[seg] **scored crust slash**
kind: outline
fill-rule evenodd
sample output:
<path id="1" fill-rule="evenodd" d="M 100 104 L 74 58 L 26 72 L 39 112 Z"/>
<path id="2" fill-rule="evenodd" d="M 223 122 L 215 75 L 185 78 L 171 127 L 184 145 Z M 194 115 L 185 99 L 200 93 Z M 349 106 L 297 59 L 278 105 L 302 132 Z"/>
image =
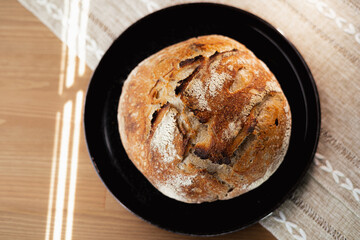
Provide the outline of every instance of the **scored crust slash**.
<path id="1" fill-rule="evenodd" d="M 122 142 L 127 153 L 132 162 L 153 185 L 166 196 L 186 203 L 200 203 L 234 198 L 257 187 L 269 178 L 276 170 L 283 160 L 288 147 L 291 129 L 291 112 L 287 101 L 278 82 L 267 66 L 242 44 L 225 36 L 209 35 L 190 39 L 165 48 L 141 62 L 130 74 L 124 84 L 118 110 L 119 129 Z"/>

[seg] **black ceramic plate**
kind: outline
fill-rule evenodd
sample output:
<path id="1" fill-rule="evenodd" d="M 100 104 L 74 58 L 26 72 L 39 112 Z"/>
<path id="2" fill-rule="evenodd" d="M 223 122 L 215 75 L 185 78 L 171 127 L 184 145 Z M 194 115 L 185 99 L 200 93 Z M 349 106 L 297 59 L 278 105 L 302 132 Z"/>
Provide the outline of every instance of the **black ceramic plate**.
<path id="1" fill-rule="evenodd" d="M 90 83 L 86 98 L 84 120 L 86 138 L 90 155 L 98 174 L 108 189 L 121 204 L 141 218 L 164 229 L 179 233 L 198 235 L 212 235 L 226 233 L 241 229 L 258 221 L 272 212 L 286 199 L 302 178 L 314 156 L 318 141 L 320 125 L 320 106 L 316 87 L 310 71 L 298 51 L 276 29 L 256 16 L 236 8 L 216 4 L 199 3 L 174 6 L 154 13 L 138 21 L 121 34 L 105 54 L 94 73 Z M 120 139 L 117 123 L 117 108 L 123 82 L 134 67 L 145 58 L 167 46 L 193 37 L 208 34 L 221 34 L 232 38 L 244 44 L 266 63 L 280 83 L 291 107 L 292 117 L 292 130 L 289 148 L 284 161 L 270 179 L 254 190 L 230 200 L 198 204 L 187 204 L 168 198 L 157 191 L 135 167 L 127 156 Z"/>

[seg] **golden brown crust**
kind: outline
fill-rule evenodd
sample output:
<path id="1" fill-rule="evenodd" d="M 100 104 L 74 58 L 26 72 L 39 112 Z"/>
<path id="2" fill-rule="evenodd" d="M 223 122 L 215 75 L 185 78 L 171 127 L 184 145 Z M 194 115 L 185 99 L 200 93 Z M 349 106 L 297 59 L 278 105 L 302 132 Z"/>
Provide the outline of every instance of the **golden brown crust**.
<path id="1" fill-rule="evenodd" d="M 118 116 L 121 139 L 128 155 L 135 165 L 155 187 L 165 195 L 183 202 L 194 203 L 232 198 L 248 191 L 260 185 L 277 169 L 283 159 L 288 146 L 291 126 L 291 116 L 288 103 L 277 81 L 265 64 L 243 45 L 227 37 L 216 35 L 210 35 L 191 39 L 168 47 L 144 60 L 133 70 L 124 84 L 119 106 Z"/>

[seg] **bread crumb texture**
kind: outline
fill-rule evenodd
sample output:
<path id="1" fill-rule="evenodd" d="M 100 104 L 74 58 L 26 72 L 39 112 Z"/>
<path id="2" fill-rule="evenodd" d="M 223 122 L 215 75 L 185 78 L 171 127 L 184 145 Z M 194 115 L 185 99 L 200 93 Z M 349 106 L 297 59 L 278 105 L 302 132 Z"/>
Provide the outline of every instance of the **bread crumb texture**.
<path id="1" fill-rule="evenodd" d="M 291 111 L 285 96 L 278 82 L 267 66 L 242 44 L 225 36 L 209 35 L 190 39 L 165 48 L 142 61 L 131 73 L 124 83 L 118 110 L 118 122 L 121 139 L 128 156 L 139 170 L 160 192 L 169 197 L 187 203 L 200 203 L 234 198 L 259 186 L 273 174 L 282 162 L 288 147 L 291 130 Z"/>

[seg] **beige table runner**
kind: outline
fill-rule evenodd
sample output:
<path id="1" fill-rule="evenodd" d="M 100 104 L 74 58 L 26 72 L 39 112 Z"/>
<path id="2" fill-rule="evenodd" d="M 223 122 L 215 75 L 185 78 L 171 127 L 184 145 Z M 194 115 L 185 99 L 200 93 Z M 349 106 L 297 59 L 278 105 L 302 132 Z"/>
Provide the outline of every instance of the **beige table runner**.
<path id="1" fill-rule="evenodd" d="M 303 182 L 290 199 L 271 215 L 259 222 L 279 239 L 360 239 L 360 42 L 360 2 L 355 0 L 294 0 L 290 1 L 280 0 L 241 0 L 224 0 L 222 1 L 207 1 L 231 5 L 248 11 L 264 19 L 280 30 L 299 50 L 308 64 L 314 76 L 320 95 L 322 115 L 322 126 L 319 147 L 313 163 Z M 76 55 L 93 70 L 96 66 L 103 54 L 117 36 L 138 19 L 154 11 L 172 5 L 195 1 L 177 0 L 172 1 L 150 0 L 18 0 L 32 12 L 64 42 L 69 46 L 68 58 Z"/>

